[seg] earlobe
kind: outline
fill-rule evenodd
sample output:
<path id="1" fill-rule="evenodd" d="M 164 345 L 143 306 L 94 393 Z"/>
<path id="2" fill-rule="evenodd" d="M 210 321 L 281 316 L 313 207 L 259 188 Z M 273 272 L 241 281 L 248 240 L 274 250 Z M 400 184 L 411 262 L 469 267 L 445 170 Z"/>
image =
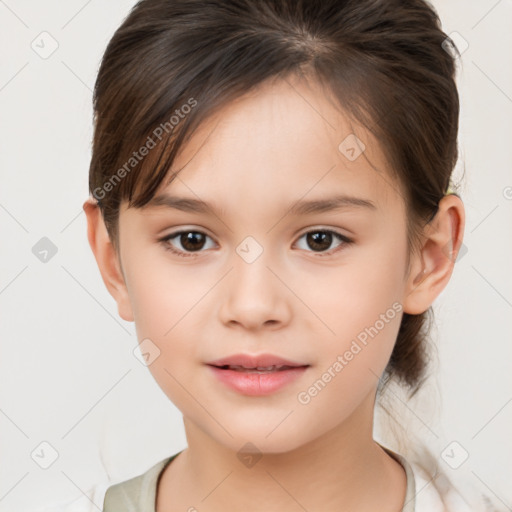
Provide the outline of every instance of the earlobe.
<path id="1" fill-rule="evenodd" d="M 116 300 L 120 317 L 127 321 L 133 321 L 134 319 L 127 288 L 117 252 L 111 242 L 100 209 L 97 204 L 96 200 L 91 197 L 83 203 L 83 209 L 86 214 L 88 227 L 87 232 L 90 247 L 94 255 L 104 283 L 112 297 Z"/>
<path id="2" fill-rule="evenodd" d="M 419 252 L 412 257 L 411 268 L 406 284 L 405 295 L 403 302 L 404 312 L 410 314 L 421 314 L 427 310 L 449 282 L 462 241 L 464 229 L 465 217 L 463 203 L 456 195 L 451 194 L 443 197 L 440 202 L 437 214 L 425 229 L 422 248 Z"/>

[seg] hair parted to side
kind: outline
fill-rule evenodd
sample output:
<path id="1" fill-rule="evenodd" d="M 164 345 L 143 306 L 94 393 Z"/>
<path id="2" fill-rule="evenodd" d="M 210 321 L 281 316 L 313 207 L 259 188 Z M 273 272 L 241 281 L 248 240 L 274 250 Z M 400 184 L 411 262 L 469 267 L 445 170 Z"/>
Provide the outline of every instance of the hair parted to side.
<path id="1" fill-rule="evenodd" d="M 111 39 L 103 57 L 94 90 L 94 134 L 89 181 L 90 193 L 98 200 L 112 244 L 118 249 L 118 221 L 121 202 L 128 201 L 128 207 L 140 208 L 148 203 L 169 173 L 173 160 L 202 121 L 225 105 L 270 80 L 285 78 L 291 74 L 312 77 L 334 94 L 344 112 L 369 130 L 379 142 L 400 187 L 408 212 L 408 238 L 410 250 L 415 250 L 424 226 L 436 215 L 439 202 L 447 190 L 458 155 L 457 144 L 459 101 L 456 85 L 454 56 L 446 51 L 447 45 L 457 55 L 457 48 L 442 30 L 439 18 L 431 5 L 423 0 L 141 0 L 135 6 Z M 421 315 L 404 314 L 394 349 L 382 382 L 394 379 L 406 386 L 411 396 L 418 390 L 425 376 L 428 361 L 427 340 L 430 309 Z"/>

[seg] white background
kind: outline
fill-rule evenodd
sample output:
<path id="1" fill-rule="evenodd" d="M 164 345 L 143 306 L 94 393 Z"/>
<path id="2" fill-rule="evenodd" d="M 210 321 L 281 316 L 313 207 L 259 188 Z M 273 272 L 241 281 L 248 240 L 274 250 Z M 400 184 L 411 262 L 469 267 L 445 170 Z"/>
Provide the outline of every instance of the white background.
<path id="1" fill-rule="evenodd" d="M 27 511 L 55 501 L 71 500 L 109 475 L 114 481 L 128 478 L 187 446 L 180 413 L 160 390 L 148 371 L 132 354 L 137 342 L 133 325 L 118 318 L 116 305 L 103 284 L 86 237 L 86 219 L 81 207 L 88 194 L 88 172 L 92 132 L 92 91 L 101 56 L 112 34 L 135 2 L 128 0 L 77 0 L 59 1 L 0 0 L 0 144 L 0 222 L 1 232 L 0 289 L 0 458 L 0 511 Z M 512 511 L 512 273 L 510 267 L 512 260 L 512 0 L 436 0 L 445 33 L 458 32 L 469 44 L 460 61 L 458 81 L 461 101 L 459 169 L 466 168 L 461 192 L 468 213 L 465 236 L 466 254 L 457 262 L 452 280 L 436 302 L 437 330 L 433 332 L 439 353 L 437 414 L 422 416 L 422 410 L 413 410 L 423 440 L 439 458 L 444 448 L 455 440 L 470 456 L 458 470 L 443 466 L 449 477 L 465 479 Z M 58 453 L 57 461 L 45 471 L 30 456 L 46 440 Z M 30 47 L 44 30 L 59 43 L 56 51 L 45 60 Z M 31 252 L 41 237 L 48 237 L 59 251 L 45 264 Z"/>

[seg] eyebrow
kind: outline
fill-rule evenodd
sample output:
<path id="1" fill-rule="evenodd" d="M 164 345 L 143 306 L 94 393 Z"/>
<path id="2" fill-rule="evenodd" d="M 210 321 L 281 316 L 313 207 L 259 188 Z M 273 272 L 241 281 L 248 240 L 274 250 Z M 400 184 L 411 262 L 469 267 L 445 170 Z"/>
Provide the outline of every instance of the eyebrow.
<path id="1" fill-rule="evenodd" d="M 338 209 L 359 208 L 364 208 L 372 210 L 378 210 L 373 202 L 367 199 L 360 198 L 344 195 L 339 195 L 330 198 L 313 200 L 300 200 L 290 205 L 287 210 L 291 215 L 305 215 L 315 213 L 320 213 Z M 214 205 L 198 199 L 174 196 L 164 193 L 153 198 L 147 205 L 147 207 L 164 207 L 192 213 L 214 214 L 217 209 Z"/>

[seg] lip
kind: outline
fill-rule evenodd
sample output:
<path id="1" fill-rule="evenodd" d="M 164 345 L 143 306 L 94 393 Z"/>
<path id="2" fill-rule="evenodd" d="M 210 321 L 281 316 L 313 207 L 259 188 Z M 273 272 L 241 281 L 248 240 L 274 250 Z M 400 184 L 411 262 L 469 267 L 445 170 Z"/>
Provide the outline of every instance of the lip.
<path id="1" fill-rule="evenodd" d="M 242 354 L 235 354 L 213 361 L 207 363 L 208 365 L 217 366 L 223 366 L 227 365 L 238 366 L 243 366 L 247 368 L 266 367 L 277 365 L 282 365 L 295 367 L 308 366 L 308 364 L 293 361 L 271 354 L 263 354 L 253 355 L 240 353 Z"/>
<path id="2" fill-rule="evenodd" d="M 219 381 L 240 394 L 251 396 L 264 396 L 276 392 L 300 377 L 310 365 L 296 362 L 270 354 L 251 355 L 247 354 L 236 354 L 207 363 L 210 369 Z M 284 366 L 289 368 L 263 371 L 257 371 L 256 367 L 270 367 L 273 366 Z M 232 366 L 243 367 L 247 369 L 222 369 L 221 366 Z"/>

